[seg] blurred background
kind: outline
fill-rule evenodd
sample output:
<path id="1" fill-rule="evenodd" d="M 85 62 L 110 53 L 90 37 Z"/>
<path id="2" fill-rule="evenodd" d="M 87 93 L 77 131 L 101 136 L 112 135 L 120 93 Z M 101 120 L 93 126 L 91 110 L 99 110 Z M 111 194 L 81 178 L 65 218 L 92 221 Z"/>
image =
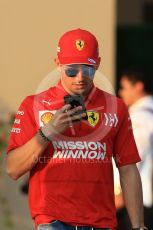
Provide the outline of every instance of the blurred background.
<path id="1" fill-rule="evenodd" d="M 119 82 L 122 69 L 135 66 L 140 67 L 144 67 L 148 70 L 151 84 L 153 73 L 153 0 L 97 0 L 93 1 L 85 0 L 69 0 L 59 1 L 47 0 L 43 1 L 37 0 L 29 0 L 25 1 L 21 0 L 0 0 L 0 96 L 0 229 L 5 230 L 20 230 L 30 230 L 34 227 L 29 214 L 26 190 L 23 185 L 26 178 L 22 178 L 17 181 L 13 181 L 9 179 L 5 172 L 5 152 L 11 125 L 18 107 L 23 99 L 28 95 L 35 93 L 38 86 L 45 76 L 55 68 L 53 60 L 56 55 L 56 48 L 59 37 L 66 31 L 76 28 L 82 28 L 91 31 L 98 38 L 100 49 L 100 55 L 102 59 L 100 70 L 110 81 L 117 93 L 119 86 Z"/>

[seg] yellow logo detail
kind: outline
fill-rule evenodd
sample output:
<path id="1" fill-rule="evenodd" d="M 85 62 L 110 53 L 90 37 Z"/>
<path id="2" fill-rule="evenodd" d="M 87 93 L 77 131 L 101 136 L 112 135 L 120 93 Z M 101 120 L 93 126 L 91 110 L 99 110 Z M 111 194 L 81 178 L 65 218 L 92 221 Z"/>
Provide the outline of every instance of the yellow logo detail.
<path id="1" fill-rule="evenodd" d="M 76 41 L 76 47 L 80 52 L 84 47 L 84 41 L 80 39 L 79 39 L 77 40 Z"/>
<path id="2" fill-rule="evenodd" d="M 91 126 L 96 126 L 99 120 L 99 113 L 94 111 L 87 111 L 88 118 L 88 122 L 89 122 Z"/>
<path id="3" fill-rule="evenodd" d="M 47 124 L 53 117 L 53 114 L 49 112 L 44 113 L 41 117 L 41 121 L 43 122 L 43 125 Z"/>

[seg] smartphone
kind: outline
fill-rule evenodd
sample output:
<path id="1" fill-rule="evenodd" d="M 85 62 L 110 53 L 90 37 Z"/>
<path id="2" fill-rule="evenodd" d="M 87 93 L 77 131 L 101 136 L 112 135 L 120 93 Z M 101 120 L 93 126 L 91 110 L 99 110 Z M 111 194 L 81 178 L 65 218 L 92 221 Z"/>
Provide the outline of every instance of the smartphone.
<path id="1" fill-rule="evenodd" d="M 83 99 L 81 95 L 66 95 L 65 97 L 64 95 L 64 100 L 65 104 L 69 104 L 71 105 L 71 109 L 76 108 L 74 107 L 82 106 L 82 110 L 79 111 L 74 114 L 76 115 L 83 113 L 86 113 L 86 117 L 81 118 L 87 120 L 88 118 L 86 109 L 84 104 Z"/>

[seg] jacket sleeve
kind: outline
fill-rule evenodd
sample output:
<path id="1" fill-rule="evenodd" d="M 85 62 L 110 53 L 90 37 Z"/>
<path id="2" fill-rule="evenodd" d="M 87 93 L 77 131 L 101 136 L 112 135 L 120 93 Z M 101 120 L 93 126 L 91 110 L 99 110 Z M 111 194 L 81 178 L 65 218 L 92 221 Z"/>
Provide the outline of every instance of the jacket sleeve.
<path id="1" fill-rule="evenodd" d="M 12 127 L 9 140 L 7 149 L 7 153 L 13 149 L 14 149 L 22 145 L 32 138 L 36 132 L 36 125 L 33 106 L 33 102 L 31 97 L 30 96 L 26 98 L 25 98 L 23 102 L 21 104 L 16 114 L 13 126 Z"/>

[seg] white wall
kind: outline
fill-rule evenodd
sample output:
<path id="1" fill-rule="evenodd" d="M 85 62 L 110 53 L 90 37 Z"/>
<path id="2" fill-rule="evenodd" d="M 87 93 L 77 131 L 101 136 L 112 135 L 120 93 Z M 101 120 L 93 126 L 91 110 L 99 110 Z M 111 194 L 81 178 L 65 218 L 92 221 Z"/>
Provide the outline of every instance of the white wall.
<path id="1" fill-rule="evenodd" d="M 1 81 L 0 88 L 0 100 L 7 105 L 13 110 L 16 110 L 20 103 L 26 95 L 34 93 L 40 81 L 54 68 L 53 59 L 56 54 L 57 41 L 64 32 L 71 29 L 80 27 L 89 30 L 95 34 L 99 41 L 102 60 L 101 68 L 111 81 L 114 82 L 115 37 L 116 11 L 115 13 L 116 7 L 115 6 L 116 0 L 97 0 L 93 1 L 85 0 L 69 0 L 59 1 L 47 0 L 43 1 L 39 0 L 12 0 L 0 0 L 0 26 L 1 30 L 0 41 L 0 77 Z"/>

